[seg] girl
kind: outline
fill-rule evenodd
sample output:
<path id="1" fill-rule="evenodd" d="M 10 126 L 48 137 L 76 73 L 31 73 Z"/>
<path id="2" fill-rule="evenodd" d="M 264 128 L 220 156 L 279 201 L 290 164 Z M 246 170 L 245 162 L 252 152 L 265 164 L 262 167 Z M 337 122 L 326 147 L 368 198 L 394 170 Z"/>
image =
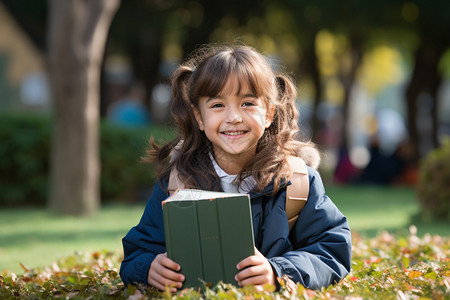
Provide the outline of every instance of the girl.
<path id="1" fill-rule="evenodd" d="M 351 253 L 351 234 L 346 219 L 326 195 L 319 175 L 315 169 L 319 162 L 319 154 L 312 144 L 298 141 L 298 113 L 295 107 L 296 91 L 292 81 L 286 76 L 274 72 L 264 56 L 248 46 L 204 47 L 174 72 L 172 85 L 173 101 L 171 112 L 178 129 L 178 136 L 164 147 L 159 147 L 152 141 L 146 160 L 160 165 L 159 179 L 138 225 L 132 228 L 123 240 L 124 256 L 120 271 L 121 278 L 125 284 L 144 284 L 163 290 L 168 286 L 174 291 L 182 286 L 184 278 L 177 263 L 166 256 L 161 202 L 168 197 L 168 181 L 171 172 L 175 170 L 184 187 L 216 191 L 250 193 L 256 250 L 255 255 L 241 261 L 236 267 L 236 281 L 242 286 L 250 284 L 260 288 L 266 284 L 277 285 L 277 279 L 286 278 L 310 288 L 320 288 L 337 282 L 347 275 L 350 269 Z M 289 156 L 298 156 L 303 158 L 309 166 L 309 197 L 294 227 L 289 231 L 285 208 L 286 187 L 289 183 L 290 170 L 287 160 Z"/>

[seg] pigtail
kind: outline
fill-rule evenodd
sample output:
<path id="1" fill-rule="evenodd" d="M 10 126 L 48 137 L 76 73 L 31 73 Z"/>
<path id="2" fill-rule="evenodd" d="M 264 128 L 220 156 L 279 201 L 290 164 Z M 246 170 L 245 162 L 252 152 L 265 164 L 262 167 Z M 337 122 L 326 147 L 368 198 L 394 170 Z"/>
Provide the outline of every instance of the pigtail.
<path id="1" fill-rule="evenodd" d="M 183 139 L 193 127 L 190 118 L 191 113 L 189 111 L 190 107 L 187 95 L 187 82 L 192 72 L 188 67 L 182 66 L 175 71 L 172 80 L 172 95 L 173 97 L 171 107 L 171 115 L 180 130 L 180 134 L 172 141 L 161 147 L 154 141 L 153 137 L 150 138 L 149 147 L 146 151 L 145 155 L 141 160 L 142 162 L 149 163 L 156 163 L 161 172 L 161 163 L 170 156 L 174 149 Z"/>
<path id="2" fill-rule="evenodd" d="M 176 70 L 172 77 L 172 94 L 171 115 L 178 130 L 178 136 L 166 145 L 160 148 L 156 148 L 156 144 L 151 147 L 158 149 L 157 153 L 158 173 L 159 178 L 168 177 L 172 169 L 175 168 L 179 178 L 182 181 L 185 188 L 199 188 L 213 190 L 220 190 L 220 180 L 218 180 L 211 162 L 209 158 L 209 154 L 212 150 L 212 145 L 200 129 L 193 113 L 194 98 L 191 94 L 193 87 L 194 66 L 195 62 L 190 60 Z"/>
<path id="3" fill-rule="evenodd" d="M 193 130 L 195 129 L 196 123 L 192 113 L 191 103 L 188 91 L 190 78 L 192 75 L 192 69 L 187 66 L 180 66 L 174 73 L 172 79 L 172 94 L 173 98 L 171 106 L 171 115 L 180 131 L 181 139 L 185 139 L 188 135 L 192 134 Z"/>
<path id="4" fill-rule="evenodd" d="M 299 114 L 295 105 L 295 101 L 297 94 L 294 84 L 289 78 L 284 75 L 277 75 L 275 80 L 278 88 L 281 106 L 286 114 L 284 122 L 286 123 L 288 128 L 286 128 L 290 133 L 286 139 L 295 141 L 293 145 L 294 154 L 291 151 L 291 155 L 295 155 L 304 159 L 306 163 L 313 168 L 318 168 L 321 160 L 320 154 L 314 143 L 310 141 L 302 142 L 300 138 L 298 122 L 299 118 Z"/>
<path id="5" fill-rule="evenodd" d="M 296 89 L 292 81 L 287 76 L 283 75 L 276 75 L 275 79 L 278 95 L 278 100 L 281 104 L 280 107 L 285 115 L 283 119 L 288 130 L 298 131 L 298 126 L 297 122 L 299 114 L 295 105 L 295 102 L 297 94 Z"/>
<path id="6" fill-rule="evenodd" d="M 192 89 L 192 82 L 194 74 L 194 68 L 188 65 L 192 63 L 187 62 L 185 66 L 180 66 L 174 73 L 172 80 L 172 85 L 173 101 L 171 107 L 171 114 L 179 130 L 179 135 L 177 143 L 172 151 L 171 163 L 168 167 L 170 170 L 173 166 L 176 168 L 180 178 L 187 188 L 193 188 L 206 187 L 213 189 L 212 181 L 208 172 L 203 172 L 199 174 L 198 169 L 203 170 L 207 169 L 212 170 L 212 166 L 208 166 L 209 159 L 210 143 L 204 134 L 200 129 L 193 113 L 193 108 L 194 102 L 190 93 Z"/>

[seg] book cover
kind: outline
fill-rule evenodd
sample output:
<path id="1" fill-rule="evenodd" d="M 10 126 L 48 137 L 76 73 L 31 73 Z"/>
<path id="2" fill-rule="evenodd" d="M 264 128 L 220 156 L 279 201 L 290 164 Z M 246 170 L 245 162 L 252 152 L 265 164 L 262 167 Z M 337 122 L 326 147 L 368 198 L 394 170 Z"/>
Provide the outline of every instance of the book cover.
<path id="1" fill-rule="evenodd" d="M 236 266 L 242 259 L 254 254 L 254 238 L 249 196 L 244 194 L 237 194 L 218 192 L 211 192 L 199 190 L 184 189 L 177 191 L 170 197 L 163 202 L 163 209 L 164 225 L 167 253 L 168 257 L 181 265 L 181 272 L 185 277 L 184 287 L 201 287 L 203 281 L 213 285 L 220 281 L 227 283 L 237 284 L 233 277 L 238 273 Z"/>

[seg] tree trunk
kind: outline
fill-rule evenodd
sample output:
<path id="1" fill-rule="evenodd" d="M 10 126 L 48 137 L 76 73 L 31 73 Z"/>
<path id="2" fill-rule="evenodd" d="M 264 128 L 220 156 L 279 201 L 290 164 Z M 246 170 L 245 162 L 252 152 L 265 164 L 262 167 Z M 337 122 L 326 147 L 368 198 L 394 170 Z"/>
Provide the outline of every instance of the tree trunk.
<path id="1" fill-rule="evenodd" d="M 360 65 L 362 58 L 363 54 L 362 47 L 362 37 L 357 34 L 351 34 L 350 37 L 351 47 L 350 51 L 351 59 L 351 65 L 349 70 L 346 70 L 346 72 L 342 71 L 340 75 L 340 80 L 343 85 L 344 89 L 343 114 L 342 139 L 342 144 L 345 149 L 350 150 L 350 144 L 349 132 L 353 128 L 349 128 L 349 124 L 350 116 L 349 118 L 350 103 L 351 89 L 354 84 L 357 70 Z"/>
<path id="2" fill-rule="evenodd" d="M 308 42 L 305 43 L 306 47 L 304 54 L 300 62 L 299 70 L 310 76 L 313 83 L 314 87 L 315 94 L 314 95 L 312 112 L 310 121 L 311 131 L 311 140 L 315 142 L 319 142 L 319 136 L 320 124 L 318 116 L 318 111 L 320 104 L 322 100 L 322 82 L 320 73 L 318 67 L 318 61 L 316 53 L 315 41 L 316 31 L 311 36 Z"/>
<path id="3" fill-rule="evenodd" d="M 56 212 L 77 215 L 87 215 L 94 214 L 100 206 L 100 200 L 99 177 L 100 173 L 99 152 L 99 117 L 100 71 L 107 34 L 110 24 L 119 4 L 119 0 L 49 0 L 48 54 L 49 71 L 54 105 L 54 124 L 52 140 L 51 171 L 51 181 L 49 207 Z"/>
<path id="4" fill-rule="evenodd" d="M 425 40 L 419 47 L 415 54 L 415 62 L 414 67 L 410 81 L 406 90 L 407 118 L 407 123 L 410 139 L 414 146 L 414 156 L 417 161 L 424 153 L 420 153 L 419 148 L 421 141 L 421 136 L 419 133 L 417 121 L 418 103 L 418 99 L 421 94 L 429 94 L 432 102 L 429 105 L 431 109 L 430 114 L 432 124 L 431 128 L 431 132 L 427 133 L 432 136 L 433 147 L 438 146 L 438 119 L 437 108 L 438 106 L 437 91 L 442 81 L 442 77 L 439 73 L 438 66 L 440 59 L 445 51 L 446 47 L 440 44 L 438 45 L 431 43 Z"/>

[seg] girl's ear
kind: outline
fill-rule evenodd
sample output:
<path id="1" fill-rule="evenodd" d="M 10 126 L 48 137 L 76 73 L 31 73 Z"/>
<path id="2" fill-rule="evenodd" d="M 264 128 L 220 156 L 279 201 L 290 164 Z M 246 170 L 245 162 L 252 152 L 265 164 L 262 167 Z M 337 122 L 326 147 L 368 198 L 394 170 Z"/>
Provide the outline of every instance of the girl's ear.
<path id="1" fill-rule="evenodd" d="M 197 108 L 193 105 L 191 103 L 191 107 L 194 113 L 195 118 L 201 131 L 204 131 L 204 126 L 201 114 Z"/>
<path id="2" fill-rule="evenodd" d="M 275 110 L 275 106 L 274 105 L 270 105 L 267 110 L 266 112 L 265 123 L 265 128 L 267 129 L 272 123 L 274 115 Z"/>

